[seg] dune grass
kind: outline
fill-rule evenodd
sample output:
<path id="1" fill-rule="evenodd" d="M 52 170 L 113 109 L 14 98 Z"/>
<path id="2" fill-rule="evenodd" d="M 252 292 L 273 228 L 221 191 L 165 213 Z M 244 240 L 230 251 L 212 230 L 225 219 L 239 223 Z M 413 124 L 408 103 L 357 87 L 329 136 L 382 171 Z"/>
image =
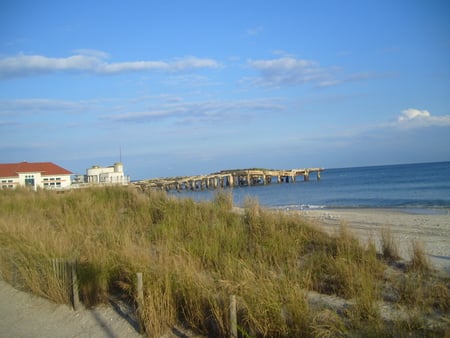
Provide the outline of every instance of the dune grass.
<path id="1" fill-rule="evenodd" d="M 83 303 L 88 306 L 107 301 L 109 293 L 118 292 L 135 298 L 135 272 L 142 272 L 144 277 L 144 308 L 140 317 L 149 336 L 160 336 L 177 323 L 181 323 L 201 334 L 220 337 L 229 335 L 229 295 L 237 295 L 238 331 L 242 337 L 350 336 L 354 333 L 390 336 L 392 332 L 416 331 L 409 320 L 394 327 L 381 319 L 378 306 L 386 280 L 383 273 L 387 267 L 385 260 L 379 258 L 374 245 L 362 246 L 344 225 L 335 236 L 328 235 L 299 217 L 261 209 L 256 200 L 247 199 L 243 213 L 234 212 L 231 195 L 222 192 L 211 202 L 195 202 L 189 199 L 177 199 L 160 192 L 139 193 L 131 188 L 106 187 L 70 191 L 60 194 L 49 191 L 32 192 L 27 190 L 0 191 L 0 268 L 4 279 L 11 281 L 19 273 L 23 287 L 57 302 L 69 302 L 58 284 L 44 268 L 46 261 L 55 258 L 78 260 L 79 289 Z M 425 308 L 429 311 L 449 311 L 448 285 L 428 274 L 420 246 L 415 246 L 416 258 L 406 279 L 389 282 L 399 295 L 397 304 L 411 307 L 416 315 Z M 313 308 L 307 300 L 310 291 L 337 296 L 352 302 L 352 306 L 339 314 L 326 307 Z M 391 260 L 396 253 L 391 238 L 385 234 L 386 253 Z M 442 327 L 424 332 L 442 334 Z M 436 291 L 426 291 L 431 279 Z"/>

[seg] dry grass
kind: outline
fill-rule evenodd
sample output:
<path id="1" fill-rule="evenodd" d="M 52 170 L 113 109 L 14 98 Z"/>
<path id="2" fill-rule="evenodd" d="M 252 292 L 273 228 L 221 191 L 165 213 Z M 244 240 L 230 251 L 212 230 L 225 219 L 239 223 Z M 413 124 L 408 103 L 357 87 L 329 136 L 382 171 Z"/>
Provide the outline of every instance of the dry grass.
<path id="1" fill-rule="evenodd" d="M 400 258 L 398 245 L 393 236 L 391 232 L 390 228 L 386 227 L 381 230 L 381 250 L 384 258 L 388 261 L 395 261 L 399 259 Z"/>
<path id="2" fill-rule="evenodd" d="M 56 302 L 66 302 L 57 283 L 50 278 L 51 272 L 43 268 L 51 258 L 77 258 L 81 298 L 86 306 L 106 301 L 108 294 L 119 291 L 133 298 L 135 294 L 135 272 L 142 272 L 144 277 L 144 307 L 142 318 L 147 333 L 151 336 L 160 336 L 176 323 L 181 323 L 202 334 L 221 337 L 229 335 L 228 303 L 230 294 L 237 295 L 239 332 L 241 336 L 262 337 L 323 336 L 348 336 L 355 332 L 388 336 L 393 326 L 383 323 L 376 305 L 382 298 L 384 262 L 378 259 L 373 245 L 362 247 L 344 225 L 335 236 L 327 235 L 298 217 L 261 209 L 256 200 L 247 200 L 243 214 L 232 212 L 232 195 L 219 192 L 214 201 L 199 203 L 171 198 L 163 193 L 140 194 L 129 188 L 108 187 L 67 192 L 63 194 L 45 191 L 33 192 L 22 190 L 0 192 L 0 262 L 3 278 L 11 281 L 19 275 L 23 286 Z M 398 303 L 418 308 L 426 304 L 428 309 L 447 310 L 448 292 L 447 286 L 438 279 L 430 279 L 431 273 L 418 275 L 412 273 L 401 282 L 389 281 L 400 295 Z M 329 309 L 311 307 L 307 299 L 309 290 L 337 296 L 352 302 L 353 306 L 338 313 Z M 395 244 L 388 233 L 383 239 L 383 253 L 392 259 L 396 257 Z M 423 272 L 419 247 L 414 268 Z M 417 329 L 402 325 L 402 329 L 411 332 Z M 426 290 L 431 282 L 435 287 L 433 292 Z M 13 259 L 16 269 L 10 268 Z"/>
<path id="3" fill-rule="evenodd" d="M 411 252 L 412 250 L 411 259 L 411 269 L 417 272 L 422 273 L 427 273 L 431 270 L 429 261 L 425 253 L 425 251 L 421 242 L 417 241 L 413 241 L 412 243 Z"/>

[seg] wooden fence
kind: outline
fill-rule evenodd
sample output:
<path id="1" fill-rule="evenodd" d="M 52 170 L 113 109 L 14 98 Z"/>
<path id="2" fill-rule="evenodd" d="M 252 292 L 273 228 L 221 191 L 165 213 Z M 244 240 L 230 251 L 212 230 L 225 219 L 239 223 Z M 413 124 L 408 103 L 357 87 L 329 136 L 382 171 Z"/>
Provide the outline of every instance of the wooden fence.
<path id="1" fill-rule="evenodd" d="M 81 308 L 78 287 L 77 264 L 76 260 L 70 260 L 57 258 L 49 259 L 30 260 L 21 254 L 13 251 L 0 248 L 0 278 L 10 283 L 13 287 L 28 291 L 32 288 L 29 284 L 31 277 L 31 271 L 35 271 L 34 283 L 36 279 L 46 281 L 46 285 L 51 286 L 55 286 L 61 290 L 64 299 L 69 299 L 75 311 Z"/>
<path id="2" fill-rule="evenodd" d="M 52 269 L 54 273 L 56 278 L 61 282 L 63 290 L 66 292 L 71 301 L 74 310 L 78 310 L 81 306 L 79 296 L 78 286 L 77 267 L 77 260 L 51 259 Z"/>
<path id="3" fill-rule="evenodd" d="M 42 271 L 42 278 L 55 279 L 58 285 L 66 295 L 75 310 L 81 309 L 81 305 L 79 295 L 77 269 L 77 260 L 72 260 L 57 258 L 49 259 L 41 260 L 32 264 L 38 266 L 37 270 Z M 23 264 L 19 264 L 20 260 L 17 255 L 0 248 L 0 277 L 10 283 L 15 287 L 21 289 L 28 289 L 26 285 L 26 276 L 24 275 Z M 136 275 L 136 292 L 135 299 L 137 307 L 137 313 L 139 320 L 141 333 L 144 333 L 145 329 L 143 322 L 143 314 L 145 306 L 144 302 L 143 279 L 143 274 L 139 271 Z M 229 313 L 230 325 L 229 330 L 231 338 L 238 338 L 237 310 L 236 295 L 231 295 L 229 299 Z"/>
<path id="4" fill-rule="evenodd" d="M 142 334 L 145 330 L 143 323 L 143 309 L 145 308 L 143 286 L 143 275 L 141 271 L 136 274 L 136 296 L 137 310 L 140 323 L 140 328 Z M 237 338 L 238 336 L 237 308 L 237 303 L 235 295 L 231 295 L 229 299 L 230 303 L 229 304 L 229 319 L 230 325 L 229 330 L 230 334 L 230 338 Z"/>

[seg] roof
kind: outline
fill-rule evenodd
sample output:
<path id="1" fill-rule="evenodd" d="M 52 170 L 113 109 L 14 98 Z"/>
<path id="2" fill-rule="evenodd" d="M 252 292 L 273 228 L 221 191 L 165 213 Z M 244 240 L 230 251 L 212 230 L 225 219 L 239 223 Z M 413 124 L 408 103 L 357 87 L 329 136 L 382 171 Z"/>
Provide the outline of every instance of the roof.
<path id="1" fill-rule="evenodd" d="M 39 172 L 43 175 L 69 175 L 73 173 L 51 162 L 31 162 L 33 163 L 25 162 L 20 162 L 18 163 L 12 163 L 0 164 L 0 177 L 17 177 L 19 173 L 35 172 Z"/>

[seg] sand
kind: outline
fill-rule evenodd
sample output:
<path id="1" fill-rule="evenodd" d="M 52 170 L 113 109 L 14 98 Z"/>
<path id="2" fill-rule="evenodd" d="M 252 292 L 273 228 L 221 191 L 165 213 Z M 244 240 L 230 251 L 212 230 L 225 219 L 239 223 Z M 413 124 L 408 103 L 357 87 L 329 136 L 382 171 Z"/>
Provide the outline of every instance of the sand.
<path id="1" fill-rule="evenodd" d="M 92 309 L 85 309 L 77 311 L 73 311 L 69 306 L 53 303 L 47 300 L 16 289 L 0 279 L 0 337 L 84 337 L 103 337 L 107 338 L 118 337 L 142 337 L 118 309 L 110 305 L 102 305 Z"/>
<path id="2" fill-rule="evenodd" d="M 312 221 L 318 226 L 322 227 L 327 232 L 332 233 L 338 230 L 341 224 L 347 224 L 352 231 L 363 243 L 372 240 L 379 246 L 381 229 L 388 227 L 399 246 L 399 252 L 401 257 L 406 260 L 410 260 L 412 243 L 417 240 L 422 244 L 429 258 L 431 264 L 436 268 L 444 271 L 450 274 L 450 210 L 446 210 L 441 213 L 420 213 L 412 211 L 406 211 L 394 209 L 316 209 L 312 210 L 292 211 Z"/>

